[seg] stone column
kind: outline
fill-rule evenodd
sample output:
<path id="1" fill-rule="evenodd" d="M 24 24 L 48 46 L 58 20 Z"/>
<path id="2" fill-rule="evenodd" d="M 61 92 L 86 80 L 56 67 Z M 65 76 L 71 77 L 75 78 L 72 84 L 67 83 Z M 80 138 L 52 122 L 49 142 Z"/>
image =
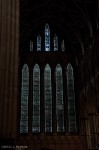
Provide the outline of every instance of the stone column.
<path id="1" fill-rule="evenodd" d="M 18 67 L 19 59 L 18 61 L 19 45 L 19 0 L 0 0 L 0 137 L 5 138 L 11 138 L 15 137 L 17 126 L 16 120 L 17 116 L 17 111 L 18 89 L 17 91 L 18 85 Z"/>

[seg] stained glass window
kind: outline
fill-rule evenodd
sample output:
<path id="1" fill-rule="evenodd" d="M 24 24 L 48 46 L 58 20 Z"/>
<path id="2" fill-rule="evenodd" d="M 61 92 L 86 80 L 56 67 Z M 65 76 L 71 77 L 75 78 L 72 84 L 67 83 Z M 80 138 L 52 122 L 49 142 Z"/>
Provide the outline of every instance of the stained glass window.
<path id="1" fill-rule="evenodd" d="M 39 64 L 35 64 L 34 68 L 33 69 L 33 110 L 32 125 L 32 132 L 36 132 L 34 133 L 40 132 L 40 69 L 38 65 Z"/>
<path id="2" fill-rule="evenodd" d="M 20 126 L 20 133 L 28 133 L 28 102 L 29 88 L 29 70 L 27 64 L 24 64 L 23 68 L 22 69 L 22 77 L 21 92 L 21 111 Z"/>
<path id="3" fill-rule="evenodd" d="M 68 113 L 69 127 L 69 132 L 75 132 L 77 130 L 76 123 L 76 118 L 75 103 L 75 99 L 74 84 L 74 78 L 72 65 L 69 63 L 67 66 L 67 90 L 68 104 Z"/>
<path id="4" fill-rule="evenodd" d="M 57 124 L 57 132 L 64 132 L 64 110 L 63 95 L 63 81 L 62 72 L 62 68 L 60 64 L 58 64 L 56 68 L 56 110 Z"/>
<path id="5" fill-rule="evenodd" d="M 55 35 L 53 40 L 54 44 L 54 51 L 58 51 L 58 38 L 56 34 Z"/>
<path id="6" fill-rule="evenodd" d="M 52 94 L 51 79 L 51 70 L 49 65 L 47 64 L 45 68 L 44 75 L 44 90 L 45 88 L 44 93 L 45 91 L 44 95 L 45 93 L 45 132 L 52 132 Z"/>
<path id="7" fill-rule="evenodd" d="M 30 51 L 33 51 L 33 41 L 31 39 L 30 44 Z"/>
<path id="8" fill-rule="evenodd" d="M 37 37 L 37 51 L 41 51 L 41 36 L 39 34 Z"/>
<path id="9" fill-rule="evenodd" d="M 45 26 L 45 51 L 50 51 L 50 32 L 49 25 L 47 23 Z"/>
<path id="10" fill-rule="evenodd" d="M 61 50 L 64 51 L 65 51 L 65 46 L 64 39 L 61 44 Z"/>

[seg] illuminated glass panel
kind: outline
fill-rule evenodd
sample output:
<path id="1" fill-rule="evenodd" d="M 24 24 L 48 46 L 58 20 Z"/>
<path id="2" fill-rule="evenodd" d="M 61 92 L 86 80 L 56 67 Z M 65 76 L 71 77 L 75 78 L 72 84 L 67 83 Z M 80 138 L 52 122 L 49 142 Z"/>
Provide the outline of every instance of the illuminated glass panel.
<path id="1" fill-rule="evenodd" d="M 34 68 L 33 69 L 33 111 L 32 126 L 32 132 L 36 132 L 34 133 L 40 132 L 40 69 L 38 65 L 39 64 L 35 64 Z"/>
<path id="2" fill-rule="evenodd" d="M 22 78 L 21 93 L 21 111 L 20 126 L 20 133 L 28 133 L 28 102 L 29 88 L 29 70 L 27 64 L 24 64 L 23 68 L 22 69 Z"/>
<path id="3" fill-rule="evenodd" d="M 57 132 L 64 132 L 64 110 L 63 95 L 63 80 L 62 73 L 62 69 L 60 64 L 58 64 L 56 68 L 56 110 L 57 124 Z"/>
<path id="4" fill-rule="evenodd" d="M 51 70 L 49 65 L 47 64 L 45 68 L 44 75 L 44 90 L 45 94 L 44 92 L 45 96 L 45 132 L 52 132 L 52 94 L 51 79 Z"/>
<path id="5" fill-rule="evenodd" d="M 31 39 L 30 44 L 30 51 L 33 51 L 33 41 Z"/>
<path id="6" fill-rule="evenodd" d="M 69 127 L 69 132 L 75 132 L 77 130 L 76 123 L 76 118 L 75 103 L 75 99 L 74 84 L 74 78 L 72 65 L 69 63 L 67 66 L 67 90 L 68 104 L 68 113 Z"/>
<path id="7" fill-rule="evenodd" d="M 50 51 L 50 31 L 49 26 L 50 25 L 46 24 L 45 29 L 45 51 Z"/>
<path id="8" fill-rule="evenodd" d="M 37 51 L 41 51 L 41 36 L 39 34 L 37 37 Z"/>
<path id="9" fill-rule="evenodd" d="M 61 50 L 64 51 L 65 51 L 65 46 L 64 39 L 61 44 Z"/>
<path id="10" fill-rule="evenodd" d="M 55 35 L 57 34 L 55 34 L 53 42 L 54 42 L 54 51 L 58 51 L 58 37 Z"/>

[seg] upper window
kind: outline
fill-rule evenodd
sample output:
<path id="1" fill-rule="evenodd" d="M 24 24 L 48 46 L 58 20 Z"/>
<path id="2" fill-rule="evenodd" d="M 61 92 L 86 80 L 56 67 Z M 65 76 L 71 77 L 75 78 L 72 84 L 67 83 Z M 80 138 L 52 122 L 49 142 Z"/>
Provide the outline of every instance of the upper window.
<path id="1" fill-rule="evenodd" d="M 56 34 L 55 35 L 53 40 L 54 44 L 54 51 L 58 51 L 58 38 Z"/>
<path id="2" fill-rule="evenodd" d="M 30 44 L 30 51 L 33 51 L 33 41 L 31 39 Z"/>
<path id="3" fill-rule="evenodd" d="M 41 36 L 39 34 L 37 37 L 37 51 L 41 51 Z"/>
<path id="4" fill-rule="evenodd" d="M 61 50 L 64 51 L 65 51 L 65 44 L 63 39 L 61 45 Z"/>
<path id="5" fill-rule="evenodd" d="M 58 43 L 59 45 L 58 40 L 58 36 L 55 34 L 53 38 L 53 43 L 51 43 L 50 36 L 50 28 L 48 24 L 48 22 L 45 26 L 45 32 L 44 30 L 45 34 L 44 32 L 45 36 L 45 40 L 44 38 L 45 42 L 44 45 L 45 43 L 44 47 L 45 45 L 45 49 L 43 50 L 48 51 L 52 51 L 51 48 L 51 44 L 53 48 L 53 51 L 58 51 Z M 38 51 L 42 51 L 41 47 L 42 43 L 40 43 L 44 40 L 41 41 L 41 37 L 39 33 L 37 36 L 37 46 L 36 50 Z M 61 47 L 60 51 L 65 51 L 65 42 L 63 39 L 60 46 Z M 30 51 L 33 51 L 33 42 L 31 39 L 30 44 Z"/>
<path id="6" fill-rule="evenodd" d="M 45 29 L 45 51 L 50 51 L 50 31 L 49 26 L 50 25 L 46 24 Z"/>

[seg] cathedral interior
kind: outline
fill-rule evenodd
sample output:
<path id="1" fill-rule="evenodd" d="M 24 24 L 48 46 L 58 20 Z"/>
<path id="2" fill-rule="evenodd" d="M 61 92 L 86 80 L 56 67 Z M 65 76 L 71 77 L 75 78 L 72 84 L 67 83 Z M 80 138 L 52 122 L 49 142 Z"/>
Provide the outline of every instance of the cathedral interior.
<path id="1" fill-rule="evenodd" d="M 24 0 L 0 0 L 0 88 L 0 149 L 31 150 L 95 150 L 99 149 L 99 92 L 98 94 L 99 86 L 99 12 L 99 0 Z"/>

